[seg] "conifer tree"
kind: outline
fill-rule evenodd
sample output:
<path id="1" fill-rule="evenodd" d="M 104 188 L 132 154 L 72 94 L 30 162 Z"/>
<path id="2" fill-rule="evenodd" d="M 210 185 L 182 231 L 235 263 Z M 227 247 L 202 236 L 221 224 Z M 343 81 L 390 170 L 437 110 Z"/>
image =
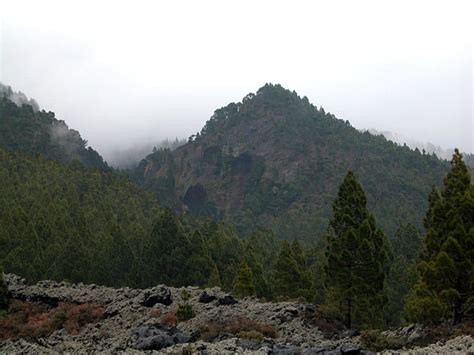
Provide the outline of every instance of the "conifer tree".
<path id="1" fill-rule="evenodd" d="M 217 286 L 218 287 L 222 287 L 220 275 L 219 271 L 216 265 L 214 264 L 213 268 L 209 277 L 209 279 L 207 285 L 209 287 L 213 287 Z"/>
<path id="2" fill-rule="evenodd" d="M 9 302 L 8 301 L 8 290 L 6 285 L 4 281 L 3 269 L 0 265 L 0 310 L 7 308 Z"/>
<path id="3" fill-rule="evenodd" d="M 234 290 L 236 294 L 240 297 L 253 296 L 255 293 L 255 288 L 253 274 L 247 262 L 243 261 L 241 264 L 238 272 L 236 278 L 234 285 Z"/>
<path id="4" fill-rule="evenodd" d="M 451 162 L 451 168 L 444 180 L 444 189 L 440 194 L 434 186 L 429 197 L 429 207 L 424 221 L 426 232 L 423 249 L 422 260 L 418 266 L 420 278 L 408 297 L 406 308 L 406 313 L 409 320 L 424 322 L 438 320 L 442 317 L 451 317 L 454 323 L 459 322 L 473 300 L 474 290 L 474 188 L 471 182 L 471 176 L 457 148 Z"/>
<path id="5" fill-rule="evenodd" d="M 337 198 L 333 206 L 333 216 L 330 222 L 332 233 L 328 233 L 328 241 L 326 255 L 327 259 L 326 272 L 326 287 L 332 290 L 331 294 L 338 294 L 341 298 L 336 306 L 345 316 L 345 322 L 348 329 L 354 324 L 361 326 L 379 326 L 383 319 L 385 267 L 387 260 L 387 245 L 384 235 L 381 230 L 376 227 L 375 219 L 368 211 L 365 193 L 352 172 L 349 172 L 340 186 Z"/>

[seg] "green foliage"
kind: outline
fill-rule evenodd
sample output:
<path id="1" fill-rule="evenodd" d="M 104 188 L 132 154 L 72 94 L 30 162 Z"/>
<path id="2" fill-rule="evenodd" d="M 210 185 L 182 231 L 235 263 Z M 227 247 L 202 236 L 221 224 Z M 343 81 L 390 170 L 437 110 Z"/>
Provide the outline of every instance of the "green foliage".
<path id="1" fill-rule="evenodd" d="M 204 222 L 177 216 L 169 210 L 162 209 L 151 195 L 136 187 L 125 177 L 108 170 L 88 169 L 78 162 L 63 164 L 40 157 L 35 158 L 19 152 L 11 152 L 0 149 L 0 249 L 0 261 L 8 272 L 14 272 L 32 281 L 43 279 L 64 280 L 118 286 L 147 287 L 162 283 L 178 286 L 187 285 L 205 286 L 210 280 L 228 290 L 232 289 L 235 276 L 243 254 L 244 243 L 233 229 L 220 224 Z"/>
<path id="2" fill-rule="evenodd" d="M 310 249 L 308 253 L 308 265 L 310 268 L 313 275 L 314 301 L 317 304 L 323 304 L 325 299 L 325 277 L 325 271 L 327 264 L 326 252 L 327 246 L 327 237 L 331 231 L 330 227 L 323 238 L 319 239 L 315 246 Z"/>
<path id="3" fill-rule="evenodd" d="M 403 338 L 393 336 L 389 336 L 382 334 L 382 332 L 378 330 L 369 330 L 361 332 L 361 342 L 364 348 L 377 352 L 383 351 L 389 349 L 393 350 L 397 350 L 403 348 L 405 342 Z"/>
<path id="4" fill-rule="evenodd" d="M 433 291 L 430 290 L 426 284 L 422 282 L 418 282 L 410 291 L 407 297 L 405 307 L 405 314 L 407 319 L 413 322 L 424 323 L 440 320 L 446 314 L 446 307 L 440 300 Z"/>
<path id="5" fill-rule="evenodd" d="M 270 299 L 273 295 L 272 278 L 272 268 L 275 261 L 278 250 L 278 242 L 271 231 L 260 228 L 251 235 L 244 243 L 244 252 L 243 261 L 247 263 L 252 271 L 255 287 L 255 293 L 257 297 Z"/>
<path id="6" fill-rule="evenodd" d="M 181 296 L 182 300 L 186 302 L 190 300 L 191 296 L 191 295 L 185 288 L 183 291 L 182 289 Z"/>
<path id="7" fill-rule="evenodd" d="M 137 188 L 126 179 L 109 171 L 89 169 L 77 162 L 64 165 L 40 157 L 34 158 L 22 153 L 6 151 L 0 148 L 0 216 L 0 261 L 8 272 L 14 272 L 25 277 L 30 281 L 49 279 L 89 282 L 119 286 L 127 284 L 137 286 L 142 285 L 133 274 L 133 268 L 138 267 L 139 259 L 145 240 L 148 239 L 154 217 L 160 208 L 153 197 Z"/>
<path id="8" fill-rule="evenodd" d="M 385 319 L 387 324 L 393 326 L 399 325 L 403 320 L 402 315 L 405 303 L 406 296 L 417 280 L 416 267 L 421 247 L 421 235 L 413 225 L 407 224 L 400 227 L 391 243 L 392 247 L 393 256 L 389 273 L 386 280 L 386 287 L 388 302 L 385 308 Z"/>
<path id="9" fill-rule="evenodd" d="M 216 265 L 213 266 L 207 285 L 207 287 L 213 287 L 217 286 L 218 287 L 222 287 L 221 281 L 220 278 L 219 271 Z"/>
<path id="10" fill-rule="evenodd" d="M 176 312 L 176 316 L 178 321 L 185 321 L 190 319 L 194 317 L 194 313 L 193 308 L 191 304 L 186 303 L 184 304 L 179 304 Z"/>
<path id="11" fill-rule="evenodd" d="M 456 150 L 451 163 L 451 168 L 444 180 L 444 189 L 440 194 L 434 187 L 429 197 L 429 207 L 424 222 L 427 231 L 424 241 L 422 260 L 418 265 L 419 279 L 407 300 L 406 311 L 408 319 L 422 322 L 437 321 L 444 317 L 451 317 L 454 323 L 460 321 L 466 311 L 474 290 L 474 187 L 471 183 L 471 176 L 458 150 Z"/>
<path id="12" fill-rule="evenodd" d="M 255 295 L 255 287 L 253 273 L 246 261 L 243 261 L 238 271 L 236 279 L 234 285 L 234 290 L 236 294 L 240 297 L 244 297 L 251 296 Z"/>
<path id="13" fill-rule="evenodd" d="M 294 299 L 303 297 L 309 301 L 311 301 L 313 297 L 313 283 L 311 269 L 307 266 L 306 257 L 298 241 L 294 240 L 292 244 L 286 241 L 281 242 L 280 250 L 274 266 L 274 291 L 276 296 L 286 296 Z"/>
<path id="14" fill-rule="evenodd" d="M 3 269 L 0 265 L 0 312 L 8 307 L 9 301 L 8 289 L 4 281 L 3 270 Z"/>
<path id="15" fill-rule="evenodd" d="M 333 217 L 330 223 L 331 230 L 328 236 L 327 250 L 326 287 L 339 295 L 339 300 L 327 299 L 327 303 L 337 301 L 341 310 L 346 316 L 345 324 L 349 328 L 354 324 L 358 327 L 382 325 L 385 298 L 383 294 L 387 260 L 387 243 L 383 234 L 376 226 L 374 217 L 368 212 L 366 198 L 363 190 L 353 174 L 349 172 L 340 187 L 338 194 L 333 206 Z"/>

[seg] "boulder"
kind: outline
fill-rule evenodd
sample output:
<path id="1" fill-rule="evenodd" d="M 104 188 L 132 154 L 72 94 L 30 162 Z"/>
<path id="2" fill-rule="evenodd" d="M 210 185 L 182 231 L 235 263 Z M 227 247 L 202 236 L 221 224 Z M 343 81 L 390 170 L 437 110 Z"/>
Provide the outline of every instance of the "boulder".
<path id="1" fill-rule="evenodd" d="M 217 298 L 215 295 L 207 293 L 206 291 L 203 291 L 199 297 L 198 301 L 201 303 L 209 303 L 217 299 Z"/>
<path id="2" fill-rule="evenodd" d="M 218 300 L 218 305 L 230 305 L 237 304 L 238 302 L 233 296 L 229 295 L 224 295 L 226 296 L 219 297 Z"/>
<path id="3" fill-rule="evenodd" d="M 162 326 L 158 324 L 152 324 L 150 325 L 142 325 L 135 330 L 135 335 L 137 338 L 135 342 L 135 348 L 139 350 L 158 350 L 178 344 L 190 342 L 193 338 L 174 327 L 170 328 Z"/>
<path id="4" fill-rule="evenodd" d="M 361 354 L 361 348 L 357 347 L 342 347 L 340 350 L 341 354 L 348 355 L 357 355 Z"/>
<path id="5" fill-rule="evenodd" d="M 261 341 L 250 339 L 239 339 L 237 343 L 238 346 L 245 350 L 257 350 L 262 347 L 264 346 Z"/>
<path id="6" fill-rule="evenodd" d="M 152 307 L 158 303 L 169 306 L 173 302 L 172 299 L 170 290 L 164 286 L 158 286 L 144 292 L 144 299 L 142 303 L 145 307 Z"/>

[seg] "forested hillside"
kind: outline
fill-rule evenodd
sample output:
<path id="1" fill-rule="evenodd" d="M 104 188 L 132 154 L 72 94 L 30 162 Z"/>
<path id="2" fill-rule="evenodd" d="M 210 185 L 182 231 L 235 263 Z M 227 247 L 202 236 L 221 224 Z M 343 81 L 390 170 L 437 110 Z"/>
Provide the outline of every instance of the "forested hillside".
<path id="1" fill-rule="evenodd" d="M 352 127 L 348 121 L 341 120 L 310 103 L 306 97 L 302 98 L 278 85 L 267 84 L 254 94 L 249 94 L 240 103 L 232 103 L 216 111 L 200 133 L 190 138 L 189 143 L 173 151 L 159 150 L 145 158 L 135 172 L 135 180 L 144 187 L 155 192 L 163 204 L 179 209 L 189 210 L 192 214 L 209 216 L 236 224 L 244 235 L 251 233 L 258 226 L 270 227 L 279 237 L 288 240 L 299 239 L 314 243 L 327 227 L 331 206 L 342 178 L 350 169 L 356 174 L 367 193 L 368 203 L 384 231 L 392 238 L 401 223 L 411 223 L 420 228 L 427 205 L 426 198 L 433 184 L 439 185 L 448 168 L 448 163 L 429 155 L 400 146 L 367 132 L 362 133 Z"/>
<path id="2" fill-rule="evenodd" d="M 271 271 L 268 266 L 272 251 L 279 248 L 268 232 L 261 231 L 247 241 L 242 241 L 232 228 L 211 222 L 197 221 L 175 215 L 171 211 L 160 208 L 156 199 L 150 194 L 133 185 L 128 179 L 113 172 L 87 168 L 78 162 L 62 164 L 55 161 L 0 149 L 0 262 L 8 272 L 14 272 L 32 281 L 43 279 L 68 280 L 116 286 L 126 285 L 140 287 L 151 286 L 162 282 L 171 285 L 220 285 L 227 289 L 233 289 L 234 278 L 243 259 L 247 258 L 254 269 L 261 285 L 268 285 L 264 279 Z M 267 263 L 264 276 L 262 263 Z"/>
<path id="3" fill-rule="evenodd" d="M 56 160 L 60 162 L 69 162 L 73 160 L 77 160 L 88 166 L 106 169 L 107 165 L 96 151 L 90 147 L 87 147 L 87 142 L 81 138 L 79 132 L 68 128 L 65 122 L 56 119 L 53 112 L 39 111 L 37 107 L 31 106 L 31 102 L 19 101 L 15 103 L 11 99 L 13 95 L 11 88 L 7 88 L 10 90 L 2 92 L 0 89 L 0 146 L 9 150 L 18 150 L 35 155 L 40 155 L 46 158 Z"/>

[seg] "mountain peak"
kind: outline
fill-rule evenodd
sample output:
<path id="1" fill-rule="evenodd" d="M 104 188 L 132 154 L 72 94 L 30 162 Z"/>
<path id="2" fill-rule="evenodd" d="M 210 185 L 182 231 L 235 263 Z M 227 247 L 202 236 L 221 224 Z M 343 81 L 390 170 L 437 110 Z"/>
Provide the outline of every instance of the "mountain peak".
<path id="1" fill-rule="evenodd" d="M 288 118 L 295 120 L 302 117 L 329 116 L 334 119 L 334 115 L 326 114 L 323 108 L 319 109 L 310 103 L 307 97 L 300 97 L 295 91 L 291 91 L 278 84 L 267 83 L 256 91 L 256 93 L 249 93 L 243 98 L 241 102 L 229 104 L 216 110 L 207 122 L 198 136 L 217 132 L 222 133 L 244 121 L 254 121 L 269 118 L 277 119 Z"/>

